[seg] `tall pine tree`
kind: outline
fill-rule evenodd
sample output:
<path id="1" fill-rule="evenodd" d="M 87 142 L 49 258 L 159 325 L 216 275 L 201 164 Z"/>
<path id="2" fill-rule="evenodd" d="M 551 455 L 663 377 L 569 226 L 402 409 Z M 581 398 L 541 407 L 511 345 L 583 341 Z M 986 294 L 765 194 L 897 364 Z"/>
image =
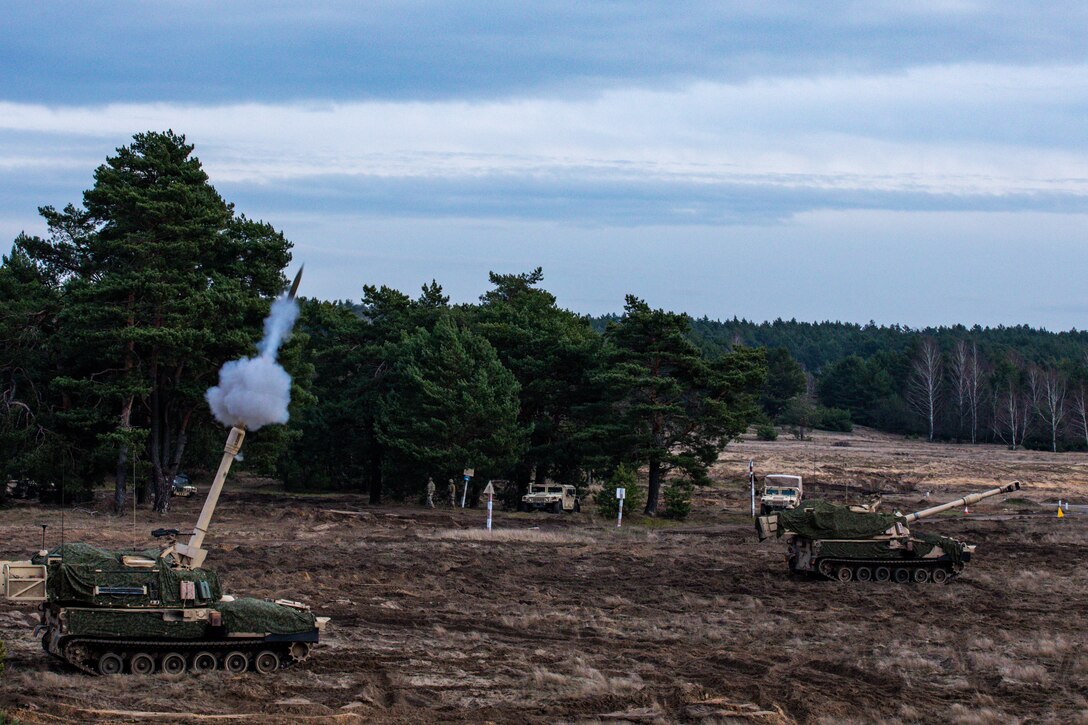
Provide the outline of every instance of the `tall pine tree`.
<path id="1" fill-rule="evenodd" d="M 233 215 L 233 208 L 218 195 L 183 135 L 142 132 L 95 171 L 93 187 L 84 193 L 83 207 L 41 208 L 50 230 L 50 239 L 26 244 L 28 253 L 64 285 L 64 305 L 58 317 L 66 374 L 55 382 L 69 398 L 66 413 L 71 424 L 95 431 L 102 449 L 114 450 L 115 505 L 119 511 L 125 502 L 127 461 L 135 448 L 149 464 L 156 510 L 167 511 L 171 479 L 179 467 L 193 422 L 207 417 L 203 394 L 223 362 L 250 351 L 268 301 L 285 286 L 282 270 L 290 260 L 290 243 L 269 225 Z"/>
<path id="2" fill-rule="evenodd" d="M 758 397 L 766 375 L 764 351 L 741 347 L 710 362 L 690 340 L 690 318 L 686 315 L 651 309 L 645 301 L 628 295 L 623 318 L 609 326 L 605 335 L 613 347 L 613 361 L 605 379 L 618 396 L 615 411 L 625 431 L 624 440 L 629 458 L 648 467 L 649 484 L 645 513 L 656 516 L 662 482 L 668 472 L 678 468 L 698 483 L 706 481 L 706 472 L 727 443 L 744 431 L 758 410 Z"/>

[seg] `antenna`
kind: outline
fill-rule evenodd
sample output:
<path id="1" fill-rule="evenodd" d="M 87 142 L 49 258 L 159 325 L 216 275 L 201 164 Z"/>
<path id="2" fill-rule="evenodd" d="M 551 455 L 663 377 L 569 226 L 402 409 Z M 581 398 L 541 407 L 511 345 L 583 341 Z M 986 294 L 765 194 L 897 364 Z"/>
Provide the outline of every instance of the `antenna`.
<path id="1" fill-rule="evenodd" d="M 40 525 L 42 529 L 42 550 L 46 550 L 46 530 L 48 527 L 48 523 L 42 523 L 38 525 Z"/>
<path id="2" fill-rule="evenodd" d="M 136 542 L 136 498 L 135 494 L 136 470 L 136 459 L 137 455 L 135 450 L 133 450 L 132 460 L 133 464 L 132 484 L 133 488 L 132 505 L 133 520 L 132 524 L 133 550 L 135 551 L 137 547 Z"/>

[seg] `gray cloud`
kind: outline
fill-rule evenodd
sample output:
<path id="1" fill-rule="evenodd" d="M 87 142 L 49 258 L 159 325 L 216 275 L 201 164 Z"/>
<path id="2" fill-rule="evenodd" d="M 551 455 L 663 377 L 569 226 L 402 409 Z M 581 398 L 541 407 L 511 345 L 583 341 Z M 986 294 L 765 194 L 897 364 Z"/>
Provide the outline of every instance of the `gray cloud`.
<path id="1" fill-rule="evenodd" d="M 591 92 L 620 85 L 650 86 L 688 83 L 695 79 L 735 82 L 759 77 L 883 72 L 923 65 L 964 63 L 1043 64 L 1084 61 L 1088 11 L 1083 3 L 964 2 L 892 3 L 865 1 L 835 3 L 787 2 L 559 2 L 454 4 L 435 1 L 298 4 L 255 2 L 222 3 L 208 1 L 181 3 L 156 2 L 107 5 L 70 2 L 11 4 L 0 27 L 0 84 L 9 100 L 82 103 L 110 100 L 211 102 L 256 100 L 379 98 L 402 99 L 482 98 Z"/>

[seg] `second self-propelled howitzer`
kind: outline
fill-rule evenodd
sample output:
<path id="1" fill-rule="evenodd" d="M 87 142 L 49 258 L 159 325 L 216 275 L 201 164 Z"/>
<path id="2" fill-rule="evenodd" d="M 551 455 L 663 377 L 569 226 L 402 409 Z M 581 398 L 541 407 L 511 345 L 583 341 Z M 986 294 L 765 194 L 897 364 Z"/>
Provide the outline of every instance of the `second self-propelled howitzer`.
<path id="1" fill-rule="evenodd" d="M 759 517 L 756 521 L 757 532 L 761 541 L 773 536 L 786 537 L 788 566 L 792 573 L 812 573 L 839 581 L 924 582 L 944 583 L 961 572 L 975 550 L 975 546 L 952 538 L 912 532 L 908 527 L 916 521 L 955 508 L 969 506 L 988 497 L 1020 490 L 1020 481 L 908 514 L 877 512 L 877 503 L 866 506 L 846 506 L 818 500 L 806 502 L 796 509 Z"/>

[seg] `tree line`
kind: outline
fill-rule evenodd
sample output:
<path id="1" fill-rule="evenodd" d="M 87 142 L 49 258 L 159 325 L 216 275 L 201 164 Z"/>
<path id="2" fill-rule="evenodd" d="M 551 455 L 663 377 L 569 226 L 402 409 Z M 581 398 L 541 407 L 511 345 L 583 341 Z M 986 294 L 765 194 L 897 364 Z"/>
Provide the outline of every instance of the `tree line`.
<path id="1" fill-rule="evenodd" d="M 364 286 L 361 303 L 302 300 L 297 332 L 281 351 L 281 361 L 293 378 L 290 424 L 263 428 L 247 439 L 245 466 L 281 476 L 289 487 L 365 490 L 372 501 L 418 496 L 428 478 L 445 481 L 472 467 L 478 479 L 507 478 L 522 492 L 533 479 L 585 485 L 591 478 L 645 469 L 649 480 L 645 512 L 657 514 L 663 493 L 706 481 L 707 469 L 757 415 L 768 366 L 763 350 L 745 346 L 709 353 L 692 341 L 690 317 L 656 308 L 630 295 L 620 316 L 599 333 L 588 318 L 558 307 L 538 268 L 522 274 L 490 274 L 490 287 L 476 304 L 451 305 L 438 282 L 425 285 L 417 297 L 383 286 Z M 224 432 L 212 421 L 203 397 L 223 362 L 251 353 L 271 300 L 284 289 L 292 244 L 270 224 L 245 218 L 217 193 L 183 135 L 150 132 L 138 134 L 97 169 L 81 205 L 41 208 L 48 235 L 20 235 L 0 264 L 0 390 L 0 443 L 5 477 L 55 481 L 70 499 L 103 482 L 113 486 L 115 510 L 123 511 L 131 494 L 165 513 L 172 479 L 187 463 L 213 461 Z"/>
<path id="2" fill-rule="evenodd" d="M 1076 331 L 1054 333 L 1025 326 L 987 328 L 959 326 L 917 329 L 900 326 L 860 325 L 836 322 L 810 323 L 780 320 L 759 324 L 742 320 L 714 321 L 694 320 L 691 333 L 694 343 L 710 354 L 739 345 L 768 346 L 769 375 L 763 399 L 764 414 L 770 419 L 802 432 L 808 427 L 844 430 L 857 423 L 886 431 L 938 440 L 993 443 L 1055 451 L 1088 448 L 1088 333 Z"/>
<path id="3" fill-rule="evenodd" d="M 373 501 L 418 497 L 429 477 L 442 482 L 472 467 L 478 480 L 506 479 L 514 497 L 535 480 L 583 485 L 606 478 L 613 487 L 639 470 L 648 477 L 645 511 L 684 511 L 691 486 L 707 482 L 707 470 L 725 446 L 754 423 L 761 436 L 776 436 L 775 423 L 803 436 L 812 427 L 846 431 L 856 424 L 909 435 L 1060 450 L 1088 446 L 1088 335 L 1079 331 L 1052 333 L 1027 327 L 914 329 L 868 324 L 693 320 L 629 295 L 622 313 L 594 320 L 562 308 L 543 286 L 543 272 L 538 269 L 516 274 L 490 273 L 489 287 L 474 304 L 452 304 L 435 280 L 413 295 L 383 286 L 363 285 L 360 302 L 303 299 L 296 333 L 281 351 L 281 361 L 293 378 L 291 422 L 255 431 L 247 440 L 245 467 L 282 478 L 290 488 L 361 490 Z M 5 477 L 54 482 L 69 501 L 102 483 L 112 486 L 116 510 L 124 510 L 131 495 L 165 513 L 176 473 L 217 459 L 224 431 L 212 421 L 204 397 L 224 362 L 252 353 L 271 300 L 282 292 L 293 245 L 269 223 L 248 219 L 217 193 L 185 138 L 172 132 L 139 134 L 98 167 L 80 205 L 39 209 L 49 232 L 43 237 L 20 234 L 0 263 L 0 462 Z"/>

